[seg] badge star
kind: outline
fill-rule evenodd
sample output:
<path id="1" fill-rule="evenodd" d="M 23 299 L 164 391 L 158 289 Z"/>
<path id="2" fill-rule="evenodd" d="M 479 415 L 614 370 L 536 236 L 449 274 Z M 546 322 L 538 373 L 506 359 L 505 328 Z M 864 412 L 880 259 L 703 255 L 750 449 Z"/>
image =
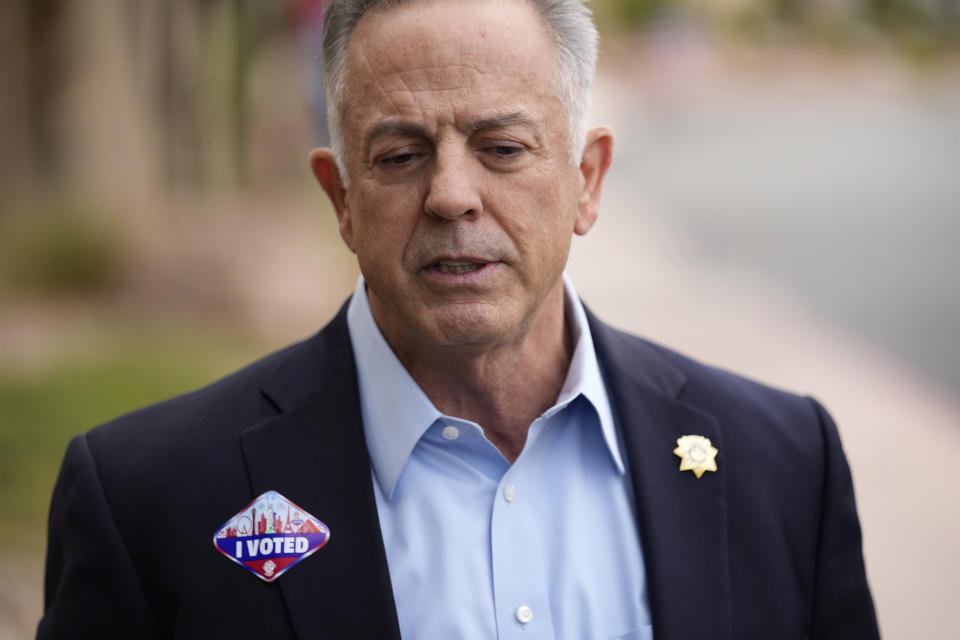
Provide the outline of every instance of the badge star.
<path id="1" fill-rule="evenodd" d="M 715 458 L 719 450 L 712 446 L 709 439 L 698 435 L 686 435 L 677 439 L 677 448 L 672 452 L 681 458 L 680 471 L 691 470 L 699 480 L 705 471 L 717 472 L 717 467 Z"/>

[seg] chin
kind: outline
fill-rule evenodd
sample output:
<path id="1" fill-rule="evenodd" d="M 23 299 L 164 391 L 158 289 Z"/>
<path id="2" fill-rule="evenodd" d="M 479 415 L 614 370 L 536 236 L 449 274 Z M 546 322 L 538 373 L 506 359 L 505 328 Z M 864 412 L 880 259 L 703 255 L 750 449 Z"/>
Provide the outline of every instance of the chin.
<path id="1" fill-rule="evenodd" d="M 493 344 L 502 340 L 511 332 L 512 326 L 501 309 L 483 304 L 457 304 L 435 310 L 429 321 L 431 331 L 438 343 L 453 346 Z"/>

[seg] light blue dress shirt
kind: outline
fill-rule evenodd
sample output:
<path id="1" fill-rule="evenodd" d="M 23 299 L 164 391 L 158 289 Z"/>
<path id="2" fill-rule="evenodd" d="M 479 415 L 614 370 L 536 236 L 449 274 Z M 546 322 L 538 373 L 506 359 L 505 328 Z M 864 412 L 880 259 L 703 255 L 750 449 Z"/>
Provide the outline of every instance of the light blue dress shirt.
<path id="1" fill-rule="evenodd" d="M 485 437 L 481 425 L 439 412 L 392 352 L 373 319 L 362 277 L 350 302 L 347 318 L 359 376 L 359 390 L 366 439 L 371 459 L 376 501 L 402 636 L 406 639 L 641 640 L 652 638 L 646 580 L 629 476 L 619 447 L 613 416 L 583 308 L 569 280 L 564 276 L 566 319 L 571 322 L 575 347 L 567 377 L 555 405 L 531 423 L 524 448 L 512 466 Z"/>

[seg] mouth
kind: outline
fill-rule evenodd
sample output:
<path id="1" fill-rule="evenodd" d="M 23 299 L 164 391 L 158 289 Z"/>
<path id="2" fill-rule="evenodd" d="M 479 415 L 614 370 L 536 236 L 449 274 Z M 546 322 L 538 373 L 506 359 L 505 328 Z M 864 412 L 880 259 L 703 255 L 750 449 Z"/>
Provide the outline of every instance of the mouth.
<path id="1" fill-rule="evenodd" d="M 455 260 L 441 259 L 431 265 L 432 269 L 440 273 L 461 275 L 478 271 L 490 263 L 467 260 Z"/>

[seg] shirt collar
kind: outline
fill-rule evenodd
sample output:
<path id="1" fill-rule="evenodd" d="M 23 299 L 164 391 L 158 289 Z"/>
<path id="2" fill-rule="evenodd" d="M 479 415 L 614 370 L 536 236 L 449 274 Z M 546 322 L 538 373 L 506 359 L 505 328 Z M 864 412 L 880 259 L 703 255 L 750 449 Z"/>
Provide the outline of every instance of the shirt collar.
<path id="1" fill-rule="evenodd" d="M 363 280 L 361 275 L 347 309 L 347 322 L 357 367 L 359 392 L 365 437 L 375 476 L 385 496 L 390 499 L 400 475 L 418 441 L 432 424 L 443 416 L 416 383 L 388 345 L 374 320 Z M 563 274 L 566 316 L 570 321 L 575 346 L 568 373 L 553 411 L 582 395 L 591 403 L 597 413 L 604 439 L 614 464 L 622 475 L 625 471 L 615 429 L 612 410 L 602 378 L 585 312 L 569 278 Z"/>

